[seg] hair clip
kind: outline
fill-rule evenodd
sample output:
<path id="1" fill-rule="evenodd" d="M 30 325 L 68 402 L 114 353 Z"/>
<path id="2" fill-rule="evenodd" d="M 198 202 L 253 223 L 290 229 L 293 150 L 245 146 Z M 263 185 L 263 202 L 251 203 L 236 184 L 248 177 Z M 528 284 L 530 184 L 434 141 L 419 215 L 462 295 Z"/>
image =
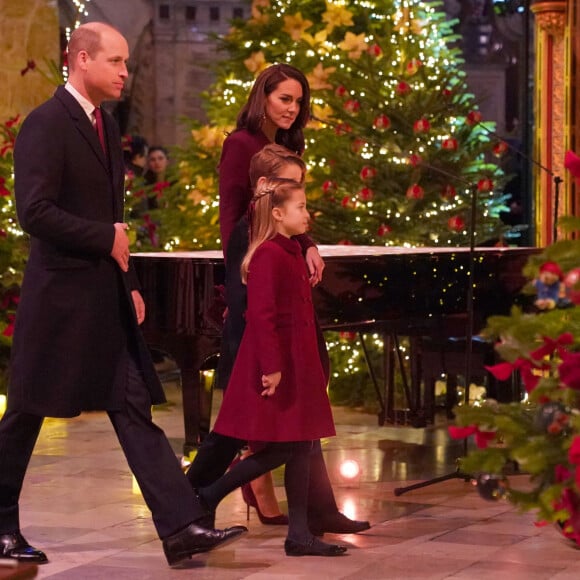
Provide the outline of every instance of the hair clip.
<path id="1" fill-rule="evenodd" d="M 251 199 L 251 202 L 255 202 L 254 203 L 263 197 L 267 195 L 270 195 L 274 193 L 276 191 L 273 189 L 268 189 L 256 195 Z"/>

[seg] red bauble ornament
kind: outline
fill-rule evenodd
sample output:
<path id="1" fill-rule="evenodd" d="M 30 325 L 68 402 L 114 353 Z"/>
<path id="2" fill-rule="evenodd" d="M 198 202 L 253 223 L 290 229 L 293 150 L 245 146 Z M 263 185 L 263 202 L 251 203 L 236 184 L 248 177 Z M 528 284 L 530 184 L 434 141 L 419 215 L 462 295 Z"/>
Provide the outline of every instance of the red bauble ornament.
<path id="1" fill-rule="evenodd" d="M 473 111 L 469 112 L 466 118 L 466 123 L 471 126 L 475 125 L 481 122 L 482 120 L 482 114 L 478 111 Z"/>
<path id="2" fill-rule="evenodd" d="M 357 194 L 359 198 L 363 201 L 367 202 L 372 200 L 374 196 L 374 194 L 373 190 L 367 187 L 363 187 Z"/>
<path id="3" fill-rule="evenodd" d="M 460 216 L 454 216 L 448 219 L 448 227 L 452 230 L 458 232 L 462 231 L 465 227 L 465 223 L 464 219 Z"/>
<path id="4" fill-rule="evenodd" d="M 457 139 L 453 138 L 447 138 L 442 141 L 442 148 L 446 150 L 455 151 L 458 149 L 458 143 Z"/>
<path id="5" fill-rule="evenodd" d="M 360 109 L 360 102 L 355 99 L 350 99 L 345 102 L 344 107 L 345 111 L 349 113 L 354 114 L 358 113 Z"/>
<path id="6" fill-rule="evenodd" d="M 348 94 L 347 88 L 342 85 L 339 85 L 335 90 L 335 95 L 340 98 L 345 98 Z"/>
<path id="7" fill-rule="evenodd" d="M 453 94 L 452 90 L 446 88 L 442 90 L 442 96 L 445 98 L 450 98 Z"/>
<path id="8" fill-rule="evenodd" d="M 385 224 L 381 224 L 378 229 L 376 234 L 382 237 L 386 235 L 392 231 L 391 227 Z"/>
<path id="9" fill-rule="evenodd" d="M 429 131 L 430 129 L 430 124 L 428 120 L 424 118 L 421 118 L 414 123 L 413 127 L 414 133 L 424 133 Z"/>
<path id="10" fill-rule="evenodd" d="M 477 186 L 477 190 L 480 192 L 488 192 L 493 190 L 493 181 L 488 178 L 484 178 L 479 180 Z"/>
<path id="11" fill-rule="evenodd" d="M 343 331 L 339 332 L 339 337 L 341 340 L 350 341 L 348 342 L 353 341 L 357 338 L 357 334 L 356 332 L 346 331 Z"/>
<path id="12" fill-rule="evenodd" d="M 422 163 L 422 159 L 419 155 L 415 154 L 411 154 L 408 159 L 409 164 L 413 166 L 414 167 L 416 167 Z"/>
<path id="13" fill-rule="evenodd" d="M 498 157 L 501 157 L 508 149 L 508 144 L 503 141 L 498 141 L 493 147 L 493 154 Z"/>
<path id="14" fill-rule="evenodd" d="M 337 189 L 337 185 L 334 181 L 328 180 L 322 184 L 322 189 L 324 193 L 329 194 L 335 192 Z"/>
<path id="15" fill-rule="evenodd" d="M 417 73 L 422 64 L 420 60 L 413 58 L 407 63 L 406 67 L 406 71 L 407 75 L 411 76 Z"/>
<path id="16" fill-rule="evenodd" d="M 573 303 L 577 305 L 580 304 L 580 268 L 574 268 L 567 273 L 564 278 L 564 283 L 568 291 L 567 295 Z"/>
<path id="17" fill-rule="evenodd" d="M 404 81 L 400 81 L 397 85 L 396 90 L 397 94 L 401 95 L 405 95 L 411 92 L 411 88 L 409 84 L 408 83 Z"/>
<path id="18" fill-rule="evenodd" d="M 417 184 L 413 184 L 407 189 L 406 196 L 409 199 L 422 199 L 424 196 L 424 192 L 423 188 L 419 185 Z"/>
<path id="19" fill-rule="evenodd" d="M 367 144 L 365 140 L 359 137 L 358 137 L 353 140 L 353 141 L 351 145 L 351 150 L 356 154 L 360 153 L 360 152 L 366 145 Z"/>
<path id="20" fill-rule="evenodd" d="M 376 176 L 377 172 L 377 171 L 374 167 L 370 166 L 364 166 L 361 170 L 359 175 L 362 181 L 367 181 L 372 179 Z"/>
<path id="21" fill-rule="evenodd" d="M 381 48 L 377 43 L 370 45 L 367 50 L 367 52 L 371 57 L 378 58 L 382 56 L 383 52 Z"/>
<path id="22" fill-rule="evenodd" d="M 350 196 L 346 195 L 347 196 L 344 196 L 341 202 L 342 207 L 346 208 L 347 207 L 352 204 Z"/>
<path id="23" fill-rule="evenodd" d="M 380 114 L 374 119 L 373 126 L 374 130 L 382 131 L 386 130 L 391 126 L 391 122 L 388 116 L 384 114 Z"/>
<path id="24" fill-rule="evenodd" d="M 338 245 L 353 245 L 352 241 L 345 239 L 344 239 L 337 242 Z"/>
<path id="25" fill-rule="evenodd" d="M 445 199 L 449 200 L 453 200 L 456 197 L 457 193 L 455 188 L 451 185 L 446 185 L 443 189 L 441 193 L 441 196 Z"/>
<path id="26" fill-rule="evenodd" d="M 339 124 L 335 126 L 334 130 L 337 135 L 343 135 L 352 132 L 352 128 L 349 124 L 345 123 L 339 123 Z"/>

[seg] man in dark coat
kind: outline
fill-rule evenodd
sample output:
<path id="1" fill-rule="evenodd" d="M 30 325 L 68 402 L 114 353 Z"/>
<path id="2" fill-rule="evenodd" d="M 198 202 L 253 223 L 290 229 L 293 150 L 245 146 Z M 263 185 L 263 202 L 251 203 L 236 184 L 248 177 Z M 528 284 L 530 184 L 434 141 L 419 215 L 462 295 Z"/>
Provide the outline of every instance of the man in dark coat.
<path id="1" fill-rule="evenodd" d="M 14 335 L 8 408 L 0 424 L 0 557 L 39 563 L 47 562 L 45 553 L 29 545 L 20 532 L 18 501 L 25 473 L 44 417 L 73 417 L 86 410 L 107 410 L 127 460 L 138 482 L 171 565 L 235 539 L 246 530 L 241 526 L 222 531 L 205 528 L 207 513 L 187 481 L 164 434 L 152 421 L 150 406 L 166 400 L 138 326 L 145 317 L 145 308 L 130 261 L 127 226 L 123 221 L 123 194 L 124 172 L 120 134 L 112 116 L 98 108 L 105 99 L 119 99 L 127 76 L 128 44 L 116 29 L 99 22 L 80 26 L 71 37 L 68 49 L 70 76 L 66 87 L 59 87 L 52 98 L 32 112 L 24 122 L 14 148 L 16 209 L 21 226 L 30 236 L 30 253 L 23 282 Z"/>

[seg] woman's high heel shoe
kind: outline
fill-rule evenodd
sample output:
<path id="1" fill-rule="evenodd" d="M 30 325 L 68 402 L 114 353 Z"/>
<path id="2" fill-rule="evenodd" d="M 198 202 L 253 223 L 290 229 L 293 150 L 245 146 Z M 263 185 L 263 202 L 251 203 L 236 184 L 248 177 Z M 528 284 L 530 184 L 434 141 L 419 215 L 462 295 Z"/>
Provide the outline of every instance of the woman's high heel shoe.
<path id="1" fill-rule="evenodd" d="M 260 521 L 264 525 L 288 525 L 288 518 L 285 514 L 269 517 L 262 514 L 258 505 L 256 497 L 251 487 L 250 482 L 241 486 L 242 497 L 247 507 L 247 520 L 249 520 L 250 507 L 255 508 Z"/>

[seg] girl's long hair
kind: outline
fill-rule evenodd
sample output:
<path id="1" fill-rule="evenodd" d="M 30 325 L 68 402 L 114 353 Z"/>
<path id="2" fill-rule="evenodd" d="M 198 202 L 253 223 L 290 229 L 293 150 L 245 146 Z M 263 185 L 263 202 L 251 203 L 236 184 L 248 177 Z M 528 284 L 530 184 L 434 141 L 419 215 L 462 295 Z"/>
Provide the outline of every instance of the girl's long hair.
<path id="1" fill-rule="evenodd" d="M 304 189 L 303 184 L 290 179 L 271 177 L 259 188 L 251 202 L 250 244 L 241 265 L 241 277 L 243 283 L 247 283 L 247 277 L 249 270 L 249 265 L 253 255 L 258 247 L 267 240 L 274 238 L 277 234 L 276 222 L 272 214 L 273 208 L 280 207 L 289 199 L 295 191 Z"/>
<path id="2" fill-rule="evenodd" d="M 250 182 L 253 191 L 255 189 L 260 177 L 276 176 L 287 166 L 293 164 L 299 168 L 302 174 L 301 182 L 304 182 L 306 174 L 306 165 L 300 156 L 294 153 L 285 147 L 275 143 L 270 143 L 264 147 L 252 157 L 249 170 Z"/>
<path id="3" fill-rule="evenodd" d="M 277 129 L 275 141 L 296 153 L 300 154 L 304 151 L 305 145 L 303 131 L 310 117 L 310 90 L 308 82 L 304 74 L 293 66 L 283 63 L 271 65 L 261 72 L 255 81 L 247 101 L 238 115 L 237 120 L 236 130 L 245 129 L 254 134 L 259 131 L 264 118 L 267 97 L 276 89 L 281 82 L 290 79 L 296 80 L 302 86 L 302 99 L 299 112 L 292 126 L 288 129 Z"/>

